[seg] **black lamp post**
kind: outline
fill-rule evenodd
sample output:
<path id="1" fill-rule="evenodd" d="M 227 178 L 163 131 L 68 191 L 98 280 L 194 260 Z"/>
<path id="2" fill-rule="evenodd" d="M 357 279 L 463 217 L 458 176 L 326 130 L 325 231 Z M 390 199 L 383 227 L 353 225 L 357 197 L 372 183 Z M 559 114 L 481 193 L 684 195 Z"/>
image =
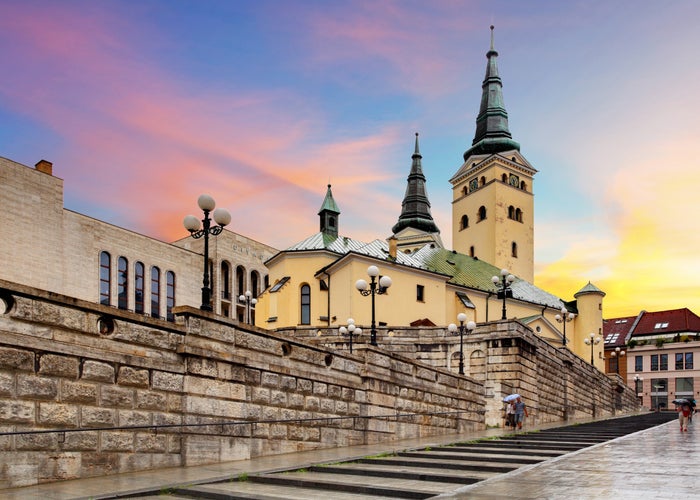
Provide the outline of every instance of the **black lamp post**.
<path id="1" fill-rule="evenodd" d="M 464 376 L 464 362 L 463 345 L 463 341 L 465 326 L 464 322 L 466 321 L 467 317 L 465 313 L 460 313 L 457 317 L 460 324 L 458 328 L 456 324 L 452 323 L 448 325 L 448 331 L 454 334 L 459 328 L 460 340 L 459 374 Z M 469 321 L 466 325 L 466 329 L 471 333 L 476 327 L 475 322 Z"/>
<path id="2" fill-rule="evenodd" d="M 626 354 L 625 351 L 620 349 L 620 347 L 616 347 L 614 351 L 612 351 L 610 355 L 612 360 L 614 358 L 618 359 L 617 360 L 616 367 L 616 373 L 619 374 L 620 372 L 619 368 L 620 362 L 622 358 Z"/>
<path id="3" fill-rule="evenodd" d="M 589 338 L 585 338 L 583 342 L 587 345 L 590 345 L 591 351 L 591 364 L 594 365 L 594 346 L 600 343 L 601 342 L 601 338 L 600 337 L 596 337 L 594 333 L 591 332 L 589 335 Z"/>
<path id="4" fill-rule="evenodd" d="M 193 238 L 198 239 L 204 236 L 204 268 L 201 305 L 199 308 L 205 311 L 212 311 L 213 309 L 211 302 L 211 290 L 209 284 L 210 279 L 209 274 L 209 245 L 209 235 L 217 235 L 221 233 L 224 227 L 231 222 L 231 214 L 225 209 L 221 209 L 214 210 L 215 206 L 215 200 L 210 196 L 206 194 L 201 194 L 198 199 L 198 206 L 203 210 L 204 216 L 202 220 L 202 227 L 200 230 L 200 222 L 195 216 L 189 215 L 185 217 L 183 222 L 184 226 L 190 233 Z M 212 227 L 211 224 L 212 220 L 208 215 L 213 211 L 213 218 L 217 225 Z"/>
<path id="5" fill-rule="evenodd" d="M 353 350 L 353 335 L 361 335 L 363 329 L 356 327 L 354 323 L 354 319 L 351 318 L 347 320 L 348 326 L 346 327 L 342 325 L 339 329 L 339 333 L 344 336 L 347 335 L 349 336 L 349 349 L 352 354 Z"/>
<path id="6" fill-rule="evenodd" d="M 391 285 L 393 281 L 387 276 L 382 276 L 377 283 L 377 276 L 379 276 L 379 269 L 373 265 L 368 267 L 367 273 L 371 280 L 369 284 L 363 279 L 357 280 L 355 285 L 358 291 L 364 296 L 371 296 L 371 330 L 370 345 L 377 346 L 376 334 L 375 311 L 375 295 L 379 295 L 384 294 Z"/>
<path id="7" fill-rule="evenodd" d="M 555 317 L 556 321 L 563 324 L 563 346 L 566 346 L 567 342 L 566 333 L 566 326 L 567 322 L 571 322 L 575 318 L 575 314 L 569 312 L 564 305 L 561 309 L 561 314 L 557 314 Z"/>
<path id="8" fill-rule="evenodd" d="M 251 307 L 257 303 L 257 299 L 252 297 L 252 293 L 249 289 L 244 294 L 239 295 L 239 301 L 245 303 L 246 315 L 245 313 L 246 319 L 247 324 L 253 324 L 252 317 L 252 311 Z"/>
<path id="9" fill-rule="evenodd" d="M 643 381 L 644 379 L 637 374 L 634 378 L 635 384 L 635 392 L 638 397 L 639 397 L 639 393 L 642 392 L 641 388 L 642 390 Z"/>
<path id="10" fill-rule="evenodd" d="M 503 303 L 502 310 L 502 320 L 507 319 L 506 312 L 506 298 L 512 298 L 512 290 L 511 286 L 515 278 L 507 269 L 502 269 L 500 273 L 501 277 L 495 276 L 492 277 L 492 282 L 498 287 L 500 283 L 500 288 L 498 288 L 498 298 L 502 298 Z"/>

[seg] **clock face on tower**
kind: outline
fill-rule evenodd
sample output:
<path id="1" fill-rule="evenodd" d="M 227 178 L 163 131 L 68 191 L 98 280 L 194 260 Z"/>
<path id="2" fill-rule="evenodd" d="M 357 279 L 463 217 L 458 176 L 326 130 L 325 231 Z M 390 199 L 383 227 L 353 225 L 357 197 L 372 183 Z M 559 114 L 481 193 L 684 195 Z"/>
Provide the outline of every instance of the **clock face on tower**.
<path id="1" fill-rule="evenodd" d="M 518 175 L 510 174 L 509 180 L 509 184 L 512 186 L 517 187 L 519 186 L 519 177 L 517 176 Z"/>
<path id="2" fill-rule="evenodd" d="M 478 189 L 478 180 L 479 179 L 475 178 L 469 181 L 469 188 L 470 192 L 475 191 Z"/>

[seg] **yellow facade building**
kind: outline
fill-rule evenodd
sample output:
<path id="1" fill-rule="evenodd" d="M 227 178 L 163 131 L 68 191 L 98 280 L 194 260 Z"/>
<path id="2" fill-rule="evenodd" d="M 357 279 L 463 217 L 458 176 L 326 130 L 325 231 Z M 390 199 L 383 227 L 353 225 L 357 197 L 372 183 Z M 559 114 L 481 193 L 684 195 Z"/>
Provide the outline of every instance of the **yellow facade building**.
<path id="1" fill-rule="evenodd" d="M 463 155 L 464 161 L 450 180 L 453 193 L 453 251 L 444 247 L 438 227 L 431 215 L 417 133 L 410 172 L 398 222 L 392 227 L 392 237 L 364 243 L 339 233 L 341 212 L 329 184 L 319 213 L 321 230 L 267 260 L 271 286 L 262 293 L 256 306 L 256 326 L 274 329 L 303 328 L 333 330 L 345 325 L 350 317 L 368 334 L 374 317 L 377 329 L 385 331 L 403 326 L 445 326 L 456 322 L 458 313 L 465 313 L 468 321 L 479 323 L 516 318 L 552 344 L 568 348 L 584 359 L 590 359 L 590 347 L 583 342 L 591 333 L 602 334 L 603 292 L 590 283 L 574 293 L 575 301 L 566 301 L 534 285 L 534 177 L 537 171 L 520 152 L 520 145 L 511 138 L 502 93 L 502 84 L 498 72 L 492 34 L 480 110 L 476 120 L 476 133 L 472 145 Z M 360 293 L 356 288 L 357 280 L 374 281 L 375 292 Z M 603 369 L 602 348 L 595 346 L 595 365 Z M 391 287 L 380 287 L 380 278 L 390 276 Z M 373 278 L 367 275 L 369 266 L 378 268 L 378 275 Z"/>

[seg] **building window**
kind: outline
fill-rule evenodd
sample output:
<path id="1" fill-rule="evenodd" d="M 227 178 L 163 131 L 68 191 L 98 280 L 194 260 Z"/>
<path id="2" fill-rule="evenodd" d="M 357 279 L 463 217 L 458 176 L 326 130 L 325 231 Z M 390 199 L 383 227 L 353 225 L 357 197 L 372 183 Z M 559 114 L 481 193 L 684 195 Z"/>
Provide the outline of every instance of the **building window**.
<path id="1" fill-rule="evenodd" d="M 682 353 L 676 353 L 675 356 L 675 369 L 678 370 L 683 370 L 684 368 L 684 354 Z"/>
<path id="2" fill-rule="evenodd" d="M 686 396 L 692 396 L 694 391 L 693 381 L 693 377 L 680 377 L 675 379 L 676 387 L 675 391 L 677 397 Z"/>
<path id="3" fill-rule="evenodd" d="M 242 266 L 238 266 L 236 270 L 237 290 L 234 294 L 234 296 L 238 296 L 244 294 L 246 290 L 245 289 L 245 270 Z"/>
<path id="4" fill-rule="evenodd" d="M 118 262 L 117 284 L 118 298 L 118 309 L 128 309 L 128 260 L 124 257 L 119 257 Z"/>
<path id="5" fill-rule="evenodd" d="M 511 247 L 511 256 L 515 258 L 519 257 L 518 256 L 518 247 L 516 242 L 512 242 Z"/>
<path id="6" fill-rule="evenodd" d="M 526 185 L 525 181 L 521 181 L 520 185 L 520 189 L 524 191 L 527 191 L 527 183 Z"/>
<path id="7" fill-rule="evenodd" d="M 422 285 L 417 285 L 416 290 L 416 300 L 420 302 L 424 302 L 424 286 Z"/>
<path id="8" fill-rule="evenodd" d="M 660 357 L 660 370 L 665 371 L 669 370 L 668 369 L 668 354 L 661 354 Z"/>
<path id="9" fill-rule="evenodd" d="M 470 246 L 470 257 L 474 258 L 475 256 L 475 248 L 474 246 Z"/>
<path id="10" fill-rule="evenodd" d="M 686 370 L 693 369 L 694 364 L 693 363 L 693 354 L 694 353 L 690 352 L 689 353 L 685 353 L 685 368 Z"/>
<path id="11" fill-rule="evenodd" d="M 168 321 L 174 321 L 174 316 L 172 310 L 175 305 L 175 274 L 171 271 L 166 272 L 166 317 Z"/>
<path id="12" fill-rule="evenodd" d="M 505 174 L 502 174 L 502 178 L 501 179 L 503 183 L 507 183 L 508 182 L 508 178 L 507 174 L 503 173 Z"/>
<path id="13" fill-rule="evenodd" d="M 469 220 L 467 215 L 462 215 L 461 219 L 460 220 L 460 231 L 469 227 Z"/>
<path id="14" fill-rule="evenodd" d="M 515 220 L 519 222 L 522 222 L 523 220 L 522 210 L 519 208 L 518 207 L 515 211 Z"/>
<path id="15" fill-rule="evenodd" d="M 511 205 L 511 206 L 508 207 L 508 216 L 506 216 L 510 219 L 514 219 L 515 217 L 515 207 Z"/>
<path id="16" fill-rule="evenodd" d="M 462 196 L 466 196 L 468 194 L 468 190 L 467 186 L 464 186 L 462 189 Z"/>
<path id="17" fill-rule="evenodd" d="M 251 273 L 251 288 L 252 296 L 257 299 L 259 292 L 259 276 L 256 270 Z"/>
<path id="18" fill-rule="evenodd" d="M 300 323 L 304 325 L 310 324 L 310 316 L 311 318 L 310 309 L 310 304 L 311 300 L 310 295 L 310 287 L 307 283 L 301 286 L 301 319 Z"/>
<path id="19" fill-rule="evenodd" d="M 480 179 L 480 186 L 484 186 L 486 184 L 486 180 L 485 176 L 482 176 Z"/>
<path id="20" fill-rule="evenodd" d="M 103 251 L 100 255 L 100 304 L 105 305 L 110 305 L 111 299 L 111 258 L 109 253 Z"/>
<path id="21" fill-rule="evenodd" d="M 619 371 L 619 366 L 618 357 L 610 357 L 608 361 L 608 365 L 609 367 L 608 372 L 611 373 L 618 373 Z"/>
<path id="22" fill-rule="evenodd" d="M 230 270 L 229 262 L 221 262 L 221 282 L 222 286 L 221 293 L 222 299 L 227 300 L 231 300 L 231 291 L 230 287 L 231 283 Z"/>
<path id="23" fill-rule="evenodd" d="M 481 206 L 478 210 L 478 221 L 482 221 L 482 220 L 486 219 L 486 208 L 485 206 Z"/>
<path id="24" fill-rule="evenodd" d="M 661 379 L 651 379 L 651 390 L 652 408 L 666 408 L 668 405 L 668 379 L 665 378 Z"/>
<path id="25" fill-rule="evenodd" d="M 135 294 L 134 311 L 140 314 L 144 314 L 145 271 L 144 263 L 136 262 L 135 266 L 134 287 Z"/>
<path id="26" fill-rule="evenodd" d="M 643 356 L 635 356 L 635 366 L 634 370 L 637 372 L 642 372 L 643 370 Z"/>
<path id="27" fill-rule="evenodd" d="M 652 355 L 651 356 L 651 371 L 658 371 L 659 369 L 659 356 L 656 354 Z"/>
<path id="28" fill-rule="evenodd" d="M 151 316 L 155 318 L 160 318 L 160 272 L 159 268 L 154 266 L 151 270 L 151 287 L 150 291 L 151 303 Z"/>

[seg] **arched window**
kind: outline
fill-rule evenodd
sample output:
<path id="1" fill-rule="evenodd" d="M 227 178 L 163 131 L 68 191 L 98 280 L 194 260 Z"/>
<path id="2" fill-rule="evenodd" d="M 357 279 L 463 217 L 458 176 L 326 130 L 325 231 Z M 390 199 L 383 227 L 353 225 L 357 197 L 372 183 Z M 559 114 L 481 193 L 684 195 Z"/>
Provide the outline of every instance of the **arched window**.
<path id="1" fill-rule="evenodd" d="M 117 284 L 118 298 L 118 309 L 128 309 L 128 278 L 129 280 L 128 271 L 128 260 L 121 255 L 118 260 Z"/>
<path id="2" fill-rule="evenodd" d="M 336 223 L 335 222 L 335 218 L 333 217 L 329 217 L 328 220 L 328 226 L 331 228 L 335 228 Z"/>
<path id="3" fill-rule="evenodd" d="M 518 208 L 518 209 L 515 210 L 515 220 L 519 222 L 522 222 L 522 210 Z"/>
<path id="4" fill-rule="evenodd" d="M 518 256 L 518 249 L 517 244 L 516 242 L 512 242 L 511 247 L 511 256 L 517 258 Z"/>
<path id="5" fill-rule="evenodd" d="M 251 287 L 252 297 L 257 298 L 259 294 L 259 274 L 256 270 L 251 273 Z"/>
<path id="6" fill-rule="evenodd" d="M 468 190 L 467 186 L 464 186 L 462 189 L 462 195 L 465 196 L 468 194 Z"/>
<path id="7" fill-rule="evenodd" d="M 469 220 L 467 215 L 463 215 L 461 218 L 460 223 L 460 231 L 469 227 Z"/>
<path id="8" fill-rule="evenodd" d="M 470 255 L 472 258 L 475 257 L 475 248 L 474 246 L 470 246 Z"/>
<path id="9" fill-rule="evenodd" d="M 230 273 L 230 267 L 228 262 L 222 261 L 221 264 L 221 277 L 222 291 L 221 289 L 222 299 L 230 300 L 231 296 L 231 291 L 230 286 L 231 282 Z"/>
<path id="10" fill-rule="evenodd" d="M 111 299 L 111 255 L 107 252 L 104 251 L 100 253 L 100 264 L 99 271 L 100 281 L 99 279 L 100 287 L 100 304 L 105 305 L 110 305 Z"/>
<path id="11" fill-rule="evenodd" d="M 515 209 L 512 205 L 508 207 L 508 218 L 511 219 L 515 219 Z"/>
<path id="12" fill-rule="evenodd" d="M 480 179 L 480 186 L 484 186 L 486 182 L 485 176 L 482 176 Z"/>
<path id="13" fill-rule="evenodd" d="M 310 325 L 310 286 L 307 284 L 302 285 L 300 290 L 301 294 L 301 312 L 300 323 L 303 325 Z"/>
<path id="14" fill-rule="evenodd" d="M 151 317 L 158 318 L 160 317 L 160 269 L 154 266 L 151 270 L 151 286 L 150 290 L 151 304 Z"/>
<path id="15" fill-rule="evenodd" d="M 507 174 L 503 173 L 505 174 L 502 174 L 502 182 L 506 183 L 508 182 L 508 178 Z"/>
<path id="16" fill-rule="evenodd" d="M 135 269 L 134 284 L 134 310 L 136 313 L 143 314 L 144 312 L 145 279 L 145 268 L 144 264 L 140 262 L 136 262 L 134 269 Z"/>
<path id="17" fill-rule="evenodd" d="M 527 183 L 526 185 L 525 181 L 521 181 L 520 185 L 520 189 L 524 191 L 527 191 Z"/>
<path id="18" fill-rule="evenodd" d="M 478 210 L 478 220 L 481 221 L 485 219 L 486 219 L 486 208 L 485 206 L 481 206 Z"/>
<path id="19" fill-rule="evenodd" d="M 236 271 L 237 289 L 234 293 L 234 296 L 238 296 L 244 294 L 246 290 L 245 287 L 245 269 L 241 266 L 237 266 Z"/>
<path id="20" fill-rule="evenodd" d="M 175 305 L 175 285 L 176 285 L 174 272 L 168 271 L 166 274 L 166 317 L 168 321 L 174 321 L 174 316 L 172 310 Z"/>
<path id="21" fill-rule="evenodd" d="M 269 282 L 269 275 L 265 275 L 264 278 L 264 290 L 268 289 L 270 285 Z"/>

